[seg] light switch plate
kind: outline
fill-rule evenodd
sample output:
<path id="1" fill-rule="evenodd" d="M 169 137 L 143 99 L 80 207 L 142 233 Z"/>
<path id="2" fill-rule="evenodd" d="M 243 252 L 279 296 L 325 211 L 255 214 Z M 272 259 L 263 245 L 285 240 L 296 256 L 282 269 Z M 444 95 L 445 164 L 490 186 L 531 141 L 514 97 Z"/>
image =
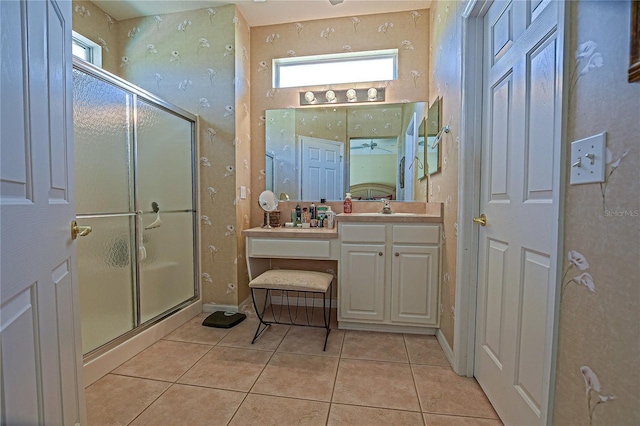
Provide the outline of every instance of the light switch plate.
<path id="1" fill-rule="evenodd" d="M 576 184 L 597 183 L 605 181 L 605 164 L 606 132 L 580 140 L 571 143 L 570 169 L 570 184 L 574 185 Z"/>
<path id="2" fill-rule="evenodd" d="M 240 186 L 240 199 L 246 199 L 247 197 L 247 190 L 246 186 Z"/>

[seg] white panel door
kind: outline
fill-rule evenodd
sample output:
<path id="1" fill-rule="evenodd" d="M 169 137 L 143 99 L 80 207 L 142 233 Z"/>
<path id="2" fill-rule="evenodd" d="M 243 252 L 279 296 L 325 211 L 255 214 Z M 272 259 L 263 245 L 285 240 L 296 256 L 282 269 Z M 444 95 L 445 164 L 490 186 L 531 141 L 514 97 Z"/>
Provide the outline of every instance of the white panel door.
<path id="1" fill-rule="evenodd" d="M 322 198 L 329 200 L 342 200 L 344 187 L 343 174 L 343 156 L 344 144 L 332 141 L 308 137 L 301 137 L 302 151 L 301 184 L 302 192 L 302 199 L 309 200 L 319 200 Z"/>
<path id="2" fill-rule="evenodd" d="M 439 248 L 432 246 L 413 246 L 393 245 L 391 293 L 391 322 L 397 322 L 436 326 L 438 322 L 438 276 L 439 262 L 438 258 Z"/>
<path id="3" fill-rule="evenodd" d="M 558 90 L 561 77 L 561 55 L 557 30 L 559 2 L 493 2 L 484 19 L 484 45 L 483 132 L 480 212 L 486 214 L 486 226 L 479 229 L 478 311 L 476 337 L 475 376 L 505 424 L 543 424 L 547 422 L 555 285 L 557 232 L 558 186 L 561 107 Z"/>
<path id="4" fill-rule="evenodd" d="M 85 424 L 86 420 L 81 373 L 82 364 L 75 248 L 70 236 L 70 225 L 75 215 L 73 184 L 73 154 L 71 88 L 71 1 L 0 1 L 0 12 L 2 33 L 1 100 L 1 141 L 0 200 L 2 221 L 1 234 L 1 266 L 0 327 L 2 424 Z"/>
<path id="5" fill-rule="evenodd" d="M 339 264 L 339 294 L 340 318 L 349 319 L 380 321 L 384 320 L 385 280 L 385 245 L 352 244 L 341 244 L 341 258 Z"/>

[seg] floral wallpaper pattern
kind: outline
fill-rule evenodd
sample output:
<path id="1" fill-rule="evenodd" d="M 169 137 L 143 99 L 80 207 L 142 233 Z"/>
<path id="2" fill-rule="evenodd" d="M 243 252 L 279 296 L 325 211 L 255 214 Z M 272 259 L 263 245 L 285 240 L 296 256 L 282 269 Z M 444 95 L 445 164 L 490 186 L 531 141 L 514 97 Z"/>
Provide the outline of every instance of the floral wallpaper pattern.
<path id="1" fill-rule="evenodd" d="M 256 194 L 265 189 L 265 130 L 266 110 L 299 107 L 299 90 L 349 89 L 351 85 L 337 85 L 324 87 L 276 89 L 272 88 L 271 62 L 274 58 L 393 48 L 399 48 L 399 79 L 394 81 L 358 84 L 356 88 L 386 87 L 386 103 L 396 103 L 426 101 L 429 89 L 427 78 L 429 65 L 427 53 L 429 40 L 429 13 L 427 9 L 378 15 L 368 15 L 289 23 L 251 28 L 251 97 L 252 113 L 251 126 L 252 144 L 251 155 L 253 167 L 258 173 L 252 173 L 251 187 Z M 300 130 L 308 136 L 336 138 L 341 119 L 337 118 L 330 129 L 313 129 L 308 125 L 308 132 Z M 251 211 L 252 226 L 261 225 L 262 213 L 255 202 Z M 319 109 L 310 108 L 305 123 L 316 114 L 321 113 Z M 278 134 L 269 137 L 279 138 Z M 287 128 L 292 129 L 293 122 Z M 376 129 L 381 133 L 385 129 Z"/>
<path id="2" fill-rule="evenodd" d="M 630 9 L 630 1 L 594 2 L 582 0 L 568 3 L 571 16 L 568 49 L 573 53 L 567 66 L 570 86 L 567 143 L 606 131 L 607 138 L 605 183 L 570 186 L 567 179 L 565 200 L 564 235 L 565 258 L 561 285 L 560 320 L 554 408 L 554 424 L 624 425 L 640 424 L 640 290 L 637 278 L 640 274 L 640 148 L 638 143 L 640 100 L 640 84 L 627 82 Z"/>
<path id="3" fill-rule="evenodd" d="M 461 20 L 460 16 L 463 3 L 456 1 L 440 1 L 432 3 L 430 11 L 431 25 L 431 43 L 429 49 L 430 77 L 429 104 L 433 103 L 438 97 L 442 97 L 441 126 L 450 126 L 450 132 L 443 134 L 440 146 L 442 162 L 441 172 L 431 175 L 418 190 L 417 195 L 430 201 L 444 203 L 443 254 L 441 276 L 440 328 L 449 345 L 453 350 L 454 322 L 456 273 L 457 243 L 458 177 L 458 154 L 460 125 L 461 73 Z"/>
<path id="4" fill-rule="evenodd" d="M 240 186 L 250 186 L 249 79 L 249 27 L 234 6 L 200 9 L 186 12 L 116 21 L 90 2 L 73 2 L 78 11 L 74 17 L 74 29 L 92 40 L 103 39 L 109 48 L 105 53 L 104 68 L 178 106 L 200 116 L 199 155 L 200 177 L 201 268 L 202 302 L 230 305 L 237 305 L 248 296 L 246 263 L 244 259 L 244 240 L 240 231 L 249 226 L 249 198 L 240 200 Z"/>

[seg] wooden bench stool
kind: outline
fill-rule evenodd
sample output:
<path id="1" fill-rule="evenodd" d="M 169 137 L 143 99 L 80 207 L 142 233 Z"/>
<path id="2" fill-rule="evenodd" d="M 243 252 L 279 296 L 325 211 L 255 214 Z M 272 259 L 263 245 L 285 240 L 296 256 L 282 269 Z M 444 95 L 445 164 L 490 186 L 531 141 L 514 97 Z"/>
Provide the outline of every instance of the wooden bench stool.
<path id="1" fill-rule="evenodd" d="M 253 344 L 260 335 L 272 324 L 279 324 L 325 328 L 326 333 L 323 351 L 325 351 L 330 330 L 330 326 L 332 302 L 331 296 L 332 292 L 333 274 L 313 271 L 277 269 L 264 272 L 249 283 L 251 289 L 253 302 L 259 321 L 258 327 L 251 343 Z M 323 325 L 317 325 L 313 323 L 313 309 L 316 298 L 313 294 L 322 294 Z M 273 301 L 273 290 L 282 292 L 282 302 L 277 314 Z M 300 292 L 304 297 L 303 306 L 305 310 L 304 315 L 306 322 L 300 322 L 298 318 L 300 303 Z M 261 308 L 258 306 L 256 290 L 265 290 L 265 298 Z M 265 319 L 265 313 L 270 306 L 271 317 L 269 320 Z M 288 317 L 283 321 L 282 315 L 284 310 Z M 327 297 L 329 301 L 327 311 Z M 309 298 L 312 303 L 309 307 Z M 290 298 L 290 294 L 296 295 Z"/>

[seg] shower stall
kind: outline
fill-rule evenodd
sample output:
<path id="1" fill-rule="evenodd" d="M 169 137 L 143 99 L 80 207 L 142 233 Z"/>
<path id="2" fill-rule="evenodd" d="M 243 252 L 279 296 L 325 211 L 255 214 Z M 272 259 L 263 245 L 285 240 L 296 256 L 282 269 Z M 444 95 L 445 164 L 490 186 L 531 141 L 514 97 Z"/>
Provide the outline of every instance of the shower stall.
<path id="1" fill-rule="evenodd" d="M 180 108 L 173 106 L 119 78 L 74 58 L 73 73 L 73 97 L 76 204 L 76 221 L 83 226 L 91 226 L 92 232 L 78 240 L 78 263 L 83 351 L 86 361 L 107 351 L 152 325 L 185 307 L 198 298 L 197 273 L 196 167 L 196 117 Z"/>

